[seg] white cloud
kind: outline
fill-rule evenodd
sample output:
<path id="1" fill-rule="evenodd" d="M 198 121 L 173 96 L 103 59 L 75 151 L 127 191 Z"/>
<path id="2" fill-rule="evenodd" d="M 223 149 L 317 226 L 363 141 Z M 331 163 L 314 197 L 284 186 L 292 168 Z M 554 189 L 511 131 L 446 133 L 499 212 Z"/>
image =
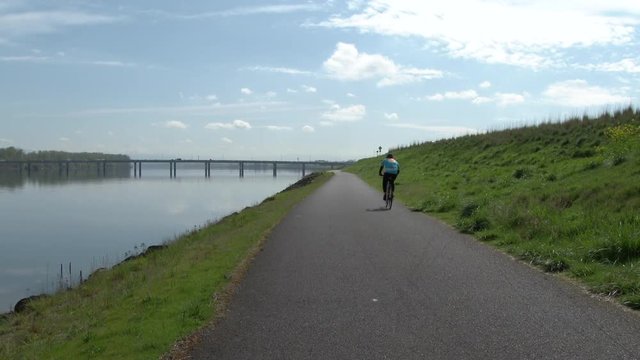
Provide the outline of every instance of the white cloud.
<path id="1" fill-rule="evenodd" d="M 397 113 L 385 113 L 384 115 L 386 119 L 393 121 L 395 121 L 399 120 L 399 117 Z"/>
<path id="2" fill-rule="evenodd" d="M 273 91 L 268 91 L 266 94 L 267 97 L 272 98 L 277 96 L 277 93 Z"/>
<path id="3" fill-rule="evenodd" d="M 355 98 L 356 96 L 355 94 L 351 93 L 347 93 L 346 96 L 351 98 Z"/>
<path id="4" fill-rule="evenodd" d="M 315 132 L 315 130 L 312 126 L 306 125 L 302 127 L 302 131 L 306 133 L 311 133 Z"/>
<path id="5" fill-rule="evenodd" d="M 287 88 L 287 93 L 298 93 L 298 91 L 290 88 Z"/>
<path id="6" fill-rule="evenodd" d="M 473 104 L 481 104 L 490 103 L 494 101 L 495 100 L 489 97 L 480 96 L 475 98 L 472 101 Z"/>
<path id="7" fill-rule="evenodd" d="M 255 66 L 246 68 L 251 71 L 262 72 L 280 73 L 292 75 L 313 75 L 313 73 L 309 71 L 301 70 L 292 68 L 280 67 Z"/>
<path id="8" fill-rule="evenodd" d="M 324 113 L 321 118 L 336 122 L 349 122 L 358 121 L 362 119 L 366 114 L 366 110 L 365 106 L 360 104 L 347 107 L 343 108 L 336 104 L 334 104 L 329 111 Z"/>
<path id="9" fill-rule="evenodd" d="M 557 105 L 575 107 L 581 107 L 600 106 L 612 104 L 622 104 L 631 102 L 631 98 L 617 90 L 609 89 L 593 85 L 589 85 L 587 81 L 580 79 L 574 79 L 555 83 L 550 85 L 543 93 L 545 100 L 549 102 Z"/>
<path id="10" fill-rule="evenodd" d="M 50 58 L 45 56 L 34 56 L 28 55 L 26 56 L 2 56 L 0 57 L 0 61 L 5 62 L 29 62 L 33 63 L 40 62 L 46 62 L 50 61 Z"/>
<path id="11" fill-rule="evenodd" d="M 114 67 L 137 67 L 138 65 L 134 63 L 128 63 L 119 61 L 103 60 L 98 60 L 96 61 L 91 61 L 90 64 L 99 66 Z"/>
<path id="12" fill-rule="evenodd" d="M 571 48 L 580 48 L 611 45 L 631 45 L 634 41 L 634 28 L 639 24 L 640 2 L 627 0 L 591 1 L 522 0 L 518 1 L 486 0 L 470 0 L 427 2 L 404 0 L 369 0 L 365 7 L 347 16 L 335 16 L 317 25 L 335 28 L 351 28 L 366 33 L 373 33 L 392 36 L 415 37 L 423 38 L 429 45 L 455 58 L 473 59 L 481 62 L 507 64 L 532 68 L 540 68 L 557 64 L 564 50 Z"/>
<path id="13" fill-rule="evenodd" d="M 332 77 L 340 80 L 349 81 L 355 81 L 371 79 L 378 79 L 378 87 L 396 85 L 443 77 L 443 73 L 439 70 L 411 68 L 397 65 L 387 57 L 377 54 L 360 53 L 355 45 L 340 42 L 336 46 L 334 53 L 323 64 L 325 71 Z"/>
<path id="14" fill-rule="evenodd" d="M 432 101 L 441 101 L 445 100 L 445 96 L 443 94 L 439 93 L 432 95 L 426 97 L 427 100 Z"/>
<path id="15" fill-rule="evenodd" d="M 445 92 L 444 94 L 440 93 L 435 94 L 430 96 L 427 96 L 426 99 L 432 101 L 442 101 L 446 99 L 449 100 L 465 100 L 474 99 L 478 97 L 477 91 L 473 90 L 463 90 L 465 91 L 453 92 L 454 91 Z"/>
<path id="16" fill-rule="evenodd" d="M 525 95 L 518 94 L 512 93 L 496 93 L 495 96 L 495 100 L 499 106 L 505 106 L 522 103 L 525 101 Z"/>
<path id="17" fill-rule="evenodd" d="M 293 128 L 288 126 L 280 126 L 272 125 L 269 125 L 265 126 L 266 129 L 274 131 L 289 131 L 293 130 Z"/>
<path id="18" fill-rule="evenodd" d="M 66 137 L 61 137 L 60 136 L 59 141 L 63 142 L 67 142 L 71 141 L 70 138 Z"/>
<path id="19" fill-rule="evenodd" d="M 225 143 L 230 144 L 234 142 L 230 139 L 226 137 L 222 137 L 224 138 L 221 138 L 221 141 Z"/>
<path id="20" fill-rule="evenodd" d="M 232 122 L 228 123 L 222 123 L 218 122 L 212 123 L 208 123 L 205 127 L 205 129 L 213 130 L 224 129 L 252 129 L 251 125 L 247 122 L 242 120 L 233 120 Z"/>
<path id="21" fill-rule="evenodd" d="M 206 100 L 213 102 L 217 101 L 218 99 L 217 95 L 213 94 L 210 94 L 205 97 Z"/>
<path id="22" fill-rule="evenodd" d="M 320 9 L 319 5 L 313 4 L 283 4 L 281 5 L 268 5 L 258 6 L 238 7 L 220 11 L 204 12 L 189 14 L 178 14 L 171 12 L 154 10 L 145 12 L 148 14 L 172 19 L 189 20 L 204 19 L 218 17 L 250 16 L 263 14 L 267 15 L 272 14 L 284 14 L 298 12 L 304 12 L 315 11 Z"/>
<path id="23" fill-rule="evenodd" d="M 240 92 L 245 95 L 250 95 L 254 92 L 251 89 L 247 88 L 241 88 Z"/>
<path id="24" fill-rule="evenodd" d="M 347 3 L 348 9 L 351 10 L 355 10 L 360 8 L 364 5 L 365 1 L 363 0 L 348 0 Z"/>
<path id="25" fill-rule="evenodd" d="M 301 88 L 302 88 L 304 92 L 311 93 L 315 93 L 317 92 L 317 88 L 314 88 L 316 87 L 306 85 L 302 85 Z"/>
<path id="26" fill-rule="evenodd" d="M 484 89 L 488 88 L 492 86 L 491 82 L 487 81 L 485 81 L 481 83 L 480 82 L 479 87 Z"/>
<path id="27" fill-rule="evenodd" d="M 0 14 L 0 35 L 12 37 L 33 35 L 50 33 L 59 31 L 66 27 L 96 25 L 112 23 L 122 21 L 123 17 L 116 17 L 76 11 L 39 11 L 37 12 L 28 12 Z"/>
<path id="28" fill-rule="evenodd" d="M 594 70 L 608 72 L 620 72 L 636 74 L 640 73 L 640 60 L 630 58 L 626 58 L 616 62 L 611 62 L 599 64 L 592 64 L 584 66 L 579 66 L 590 70 Z"/>
<path id="29" fill-rule="evenodd" d="M 174 120 L 170 121 L 168 121 L 164 123 L 164 127 L 169 128 L 182 129 L 186 129 L 187 127 L 188 126 L 184 123 L 180 121 Z"/>
<path id="30" fill-rule="evenodd" d="M 6 143 L 8 144 L 13 142 L 12 140 L 4 138 L 0 138 L 0 143 Z"/>
<path id="31" fill-rule="evenodd" d="M 528 94 L 524 93 L 523 94 L 509 93 L 496 93 L 491 97 L 485 96 L 481 96 L 474 90 L 464 90 L 462 91 L 451 91 L 443 93 L 439 93 L 428 96 L 424 99 L 431 101 L 458 100 L 469 100 L 476 105 L 495 102 L 498 106 L 507 106 L 524 102 Z"/>

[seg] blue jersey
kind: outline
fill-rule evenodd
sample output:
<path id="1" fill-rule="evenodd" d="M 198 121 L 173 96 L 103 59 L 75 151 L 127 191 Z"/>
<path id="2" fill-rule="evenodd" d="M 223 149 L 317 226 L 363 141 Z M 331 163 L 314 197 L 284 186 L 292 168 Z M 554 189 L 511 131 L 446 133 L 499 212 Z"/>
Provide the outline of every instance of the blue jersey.
<path id="1" fill-rule="evenodd" d="M 398 174 L 400 168 L 399 164 L 395 159 L 391 158 L 387 158 L 382 161 L 381 165 L 383 168 L 383 173 L 392 174 Z"/>

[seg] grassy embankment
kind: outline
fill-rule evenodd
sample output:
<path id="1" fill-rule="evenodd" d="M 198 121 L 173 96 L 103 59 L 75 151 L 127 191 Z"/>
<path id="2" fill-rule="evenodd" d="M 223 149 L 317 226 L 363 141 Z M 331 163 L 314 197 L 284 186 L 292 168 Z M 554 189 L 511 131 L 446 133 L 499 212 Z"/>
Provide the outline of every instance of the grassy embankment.
<path id="1" fill-rule="evenodd" d="M 576 118 L 560 123 L 549 123 L 404 147 L 393 151 L 402 167 L 396 190 L 397 197 L 412 209 L 435 215 L 455 227 L 549 272 L 562 272 L 586 285 L 591 292 L 611 297 L 632 308 L 640 309 L 640 111 L 629 108 L 596 118 Z M 359 161 L 350 169 L 378 189 L 380 180 L 377 171 L 381 158 L 372 158 Z"/>
<path id="2" fill-rule="evenodd" d="M 229 288 L 238 278 L 269 232 L 293 206 L 331 177 L 328 173 L 317 177 L 309 186 L 298 186 L 269 198 L 261 204 L 226 217 L 216 223 L 184 235 L 163 249 L 121 264 L 109 270 L 97 273 L 78 288 L 32 302 L 26 312 L 0 318 L 0 359 L 148 359 L 157 358 L 168 351 L 175 342 L 212 321 L 223 304 Z"/>

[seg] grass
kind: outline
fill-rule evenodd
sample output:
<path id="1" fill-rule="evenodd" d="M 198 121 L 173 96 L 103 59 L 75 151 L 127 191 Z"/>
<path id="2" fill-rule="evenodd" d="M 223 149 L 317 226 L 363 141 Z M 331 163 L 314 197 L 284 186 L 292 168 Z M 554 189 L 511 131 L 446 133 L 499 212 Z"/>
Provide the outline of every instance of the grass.
<path id="1" fill-rule="evenodd" d="M 0 359 L 143 359 L 158 358 L 169 351 L 175 343 L 212 321 L 225 302 L 225 292 L 237 277 L 239 271 L 257 250 L 269 232 L 286 214 L 291 208 L 328 179 L 331 174 L 323 174 L 304 186 L 296 186 L 267 199 L 261 204 L 231 215 L 215 223 L 184 235 L 165 248 L 120 264 L 109 270 L 97 273 L 76 289 L 65 291 L 31 302 L 27 311 L 0 317 Z"/>
<path id="2" fill-rule="evenodd" d="M 468 233 L 546 271 L 566 274 L 582 282 L 594 293 L 608 296 L 631 308 L 640 309 L 640 176 L 640 112 L 630 107 L 592 118 L 583 117 L 519 128 L 407 146 L 392 150 L 403 167 L 397 181 L 396 196 L 414 210 L 431 214 L 447 222 L 462 232 Z M 349 169 L 377 188 L 380 182 L 377 172 L 381 158 L 362 159 Z"/>

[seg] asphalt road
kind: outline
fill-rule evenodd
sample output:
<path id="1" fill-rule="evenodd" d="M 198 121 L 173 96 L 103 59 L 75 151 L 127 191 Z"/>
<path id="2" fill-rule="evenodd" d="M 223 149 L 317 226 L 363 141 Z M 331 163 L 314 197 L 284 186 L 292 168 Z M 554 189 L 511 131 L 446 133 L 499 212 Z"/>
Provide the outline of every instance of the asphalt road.
<path id="1" fill-rule="evenodd" d="M 383 211 L 382 195 L 351 174 L 337 173 L 329 182 L 296 207 L 272 233 L 263 250 L 256 258 L 222 320 L 212 329 L 205 331 L 204 340 L 192 350 L 193 359 L 640 359 L 640 315 L 588 295 L 578 287 L 554 276 L 537 271 L 423 214 L 411 212 L 397 202 L 391 211 Z"/>

